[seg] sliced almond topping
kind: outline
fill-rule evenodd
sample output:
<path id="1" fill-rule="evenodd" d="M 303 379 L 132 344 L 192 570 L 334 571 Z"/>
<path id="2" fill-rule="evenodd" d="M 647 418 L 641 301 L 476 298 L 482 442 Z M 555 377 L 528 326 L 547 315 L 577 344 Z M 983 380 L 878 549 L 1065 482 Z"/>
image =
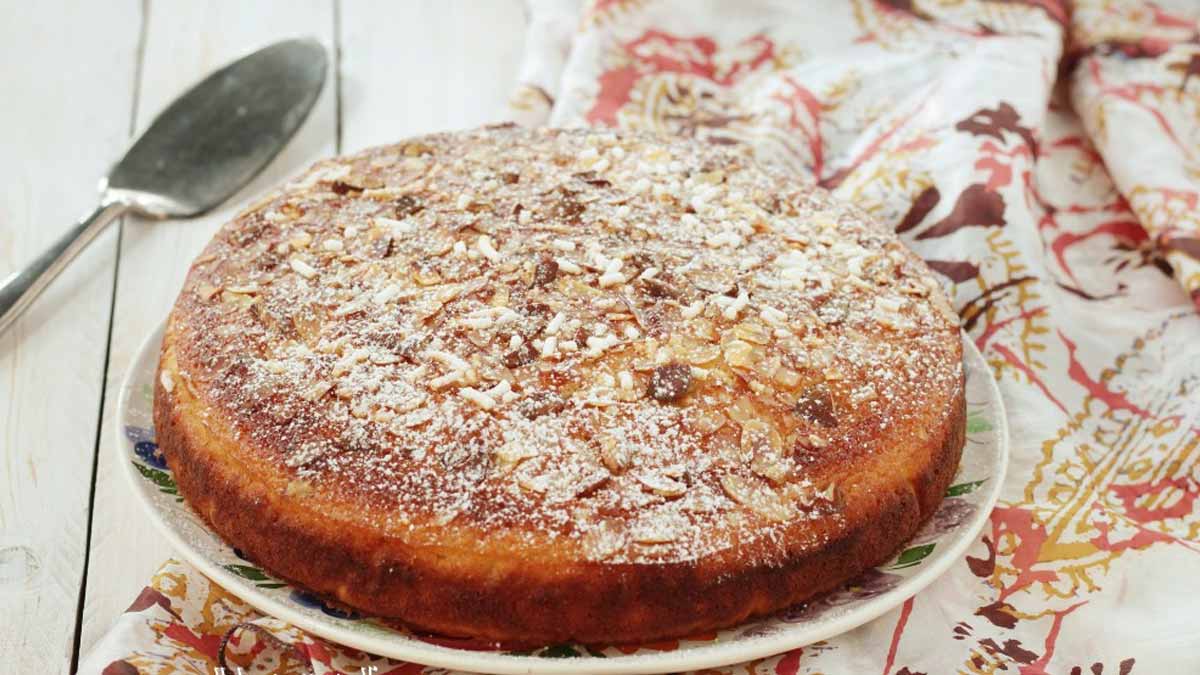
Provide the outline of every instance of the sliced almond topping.
<path id="1" fill-rule="evenodd" d="M 492 410 L 497 404 L 496 400 L 489 394 L 470 387 L 463 387 L 458 390 L 461 396 L 484 410 Z"/>
<path id="2" fill-rule="evenodd" d="M 607 559 L 625 547 L 626 543 L 626 536 L 623 525 L 618 522 L 606 520 L 596 524 L 587 531 L 583 538 L 583 545 L 585 550 L 592 559 L 599 560 Z"/>
<path id="3" fill-rule="evenodd" d="M 686 306 L 681 309 L 681 316 L 685 319 L 692 319 L 700 315 L 704 308 L 704 300 L 697 300 Z"/>
<path id="4" fill-rule="evenodd" d="M 755 347 L 748 342 L 739 339 L 735 339 L 725 343 L 723 350 L 726 363 L 731 367 L 748 369 L 753 368 L 758 359 Z"/>
<path id="5" fill-rule="evenodd" d="M 308 279 L 315 277 L 318 273 L 317 269 L 316 269 L 304 261 L 298 258 L 292 258 L 289 262 L 291 268 L 303 277 Z"/>
<path id="6" fill-rule="evenodd" d="M 726 474 L 721 476 L 720 480 L 723 490 L 732 500 L 773 521 L 785 521 L 792 515 L 788 505 L 779 495 L 758 481 L 733 474 Z"/>
<path id="7" fill-rule="evenodd" d="M 687 490 L 687 484 L 660 473 L 645 471 L 641 471 L 633 474 L 634 478 L 644 486 L 656 494 L 666 497 L 677 497 L 683 495 Z"/>
<path id="8" fill-rule="evenodd" d="M 504 444 L 497 448 L 493 453 L 499 467 L 504 473 L 510 471 L 524 460 L 534 457 L 536 453 L 532 449 L 530 444 L 518 441 L 512 441 Z"/>
<path id="9" fill-rule="evenodd" d="M 613 473 L 619 473 L 630 466 L 631 459 L 627 448 L 610 435 L 602 434 L 598 437 L 600 459 L 606 468 Z"/>
<path id="10" fill-rule="evenodd" d="M 764 345 L 769 344 L 771 335 L 769 331 L 763 325 L 753 321 L 748 321 L 738 324 L 732 331 L 735 336 L 745 341 L 759 345 Z"/>
<path id="11" fill-rule="evenodd" d="M 703 434 L 711 434 L 724 426 L 728 420 L 722 411 L 709 409 L 699 414 L 695 419 L 695 427 Z"/>
<path id="12" fill-rule="evenodd" d="M 753 472 L 777 485 L 784 483 L 791 474 L 793 468 L 790 462 L 779 452 L 760 452 L 755 456 L 750 465 Z"/>
<path id="13" fill-rule="evenodd" d="M 684 524 L 670 518 L 664 518 L 651 515 L 639 521 L 632 529 L 630 536 L 636 543 L 648 545 L 667 543 L 674 541 L 681 535 Z"/>
<path id="14" fill-rule="evenodd" d="M 198 294 L 203 300 L 211 300 L 216 294 L 220 293 L 222 289 L 220 287 L 204 284 L 199 287 Z"/>
<path id="15" fill-rule="evenodd" d="M 302 393 L 302 397 L 310 401 L 315 401 L 323 396 L 332 389 L 333 385 L 327 381 L 317 381 L 311 385 Z"/>

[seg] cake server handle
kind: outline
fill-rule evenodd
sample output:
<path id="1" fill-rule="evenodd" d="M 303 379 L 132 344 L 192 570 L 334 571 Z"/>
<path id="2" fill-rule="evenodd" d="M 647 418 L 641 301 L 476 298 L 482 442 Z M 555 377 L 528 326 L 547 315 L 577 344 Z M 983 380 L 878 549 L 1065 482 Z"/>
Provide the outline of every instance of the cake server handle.
<path id="1" fill-rule="evenodd" d="M 24 268 L 14 273 L 0 283 L 0 334 L 4 333 L 75 257 L 110 223 L 129 209 L 128 205 L 121 201 L 108 198 L 102 201 L 91 214 L 86 216 L 60 237 L 45 251 Z"/>

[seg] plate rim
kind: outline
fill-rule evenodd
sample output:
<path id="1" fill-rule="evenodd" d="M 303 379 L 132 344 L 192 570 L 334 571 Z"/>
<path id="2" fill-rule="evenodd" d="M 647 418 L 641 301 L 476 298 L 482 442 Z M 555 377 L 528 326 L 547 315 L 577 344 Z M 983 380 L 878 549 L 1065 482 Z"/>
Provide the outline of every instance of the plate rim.
<path id="1" fill-rule="evenodd" d="M 707 644 L 686 650 L 606 657 L 552 658 L 459 649 L 413 640 L 404 649 L 410 653 L 401 655 L 390 641 L 301 614 L 253 586 L 243 583 L 236 575 L 213 562 L 183 539 L 160 513 L 141 481 L 129 456 L 125 431 L 135 376 L 152 352 L 155 364 L 166 325 L 165 319 L 141 342 L 122 379 L 117 403 L 114 447 L 127 485 L 158 531 L 181 559 L 197 568 L 213 582 L 261 612 L 324 639 L 375 655 L 438 668 L 505 675 L 627 675 L 635 673 L 671 673 L 718 667 L 776 655 L 831 638 L 869 623 L 914 597 L 958 562 L 983 531 L 1000 497 L 1010 461 L 1010 435 L 1006 408 L 1000 389 L 981 352 L 966 333 L 959 330 L 964 349 L 964 367 L 969 357 L 982 364 L 999 422 L 996 431 L 999 449 L 996 473 L 988 478 L 987 490 L 974 518 L 966 527 L 971 536 L 961 536 L 949 546 L 949 553 L 943 554 L 876 598 L 881 600 L 831 620 L 799 639 L 790 631 L 750 639 L 746 645 L 733 642 Z"/>

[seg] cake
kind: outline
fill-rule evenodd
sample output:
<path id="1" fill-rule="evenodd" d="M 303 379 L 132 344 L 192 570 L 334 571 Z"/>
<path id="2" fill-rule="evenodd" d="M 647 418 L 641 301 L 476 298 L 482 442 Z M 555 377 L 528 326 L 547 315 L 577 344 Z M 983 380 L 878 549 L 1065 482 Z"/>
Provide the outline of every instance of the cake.
<path id="1" fill-rule="evenodd" d="M 158 441 L 184 498 L 225 540 L 272 574 L 339 604 L 437 634 L 536 644 L 645 642 L 721 629 L 828 592 L 895 554 L 939 505 L 965 444 L 964 380 L 958 320 L 927 266 L 866 213 L 818 188 L 757 164 L 743 148 L 591 130 L 528 130 L 501 126 L 428 136 L 320 162 L 225 224 L 194 263 L 167 323 L 153 405 Z"/>

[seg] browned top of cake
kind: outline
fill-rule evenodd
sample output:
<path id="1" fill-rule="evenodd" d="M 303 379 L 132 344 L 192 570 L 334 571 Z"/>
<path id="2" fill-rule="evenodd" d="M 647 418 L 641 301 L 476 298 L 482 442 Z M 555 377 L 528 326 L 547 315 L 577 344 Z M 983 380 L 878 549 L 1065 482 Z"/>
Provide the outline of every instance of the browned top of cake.
<path id="1" fill-rule="evenodd" d="M 288 494 L 333 493 L 366 505 L 387 532 L 418 535 L 420 528 L 464 526 L 498 536 L 575 540 L 586 559 L 617 561 L 688 561 L 752 537 L 765 537 L 800 518 L 838 518 L 838 491 L 829 469 L 885 447 L 890 429 L 938 414 L 961 379 L 957 321 L 927 268 L 889 232 L 822 190 L 758 167 L 742 152 L 694 143 L 593 131 L 527 130 L 501 127 L 426 137 L 319 163 L 296 181 L 246 210 L 221 230 L 194 266 L 176 310 L 178 372 L 164 372 L 165 387 L 181 381 L 233 426 L 248 452 L 291 473 Z"/>

